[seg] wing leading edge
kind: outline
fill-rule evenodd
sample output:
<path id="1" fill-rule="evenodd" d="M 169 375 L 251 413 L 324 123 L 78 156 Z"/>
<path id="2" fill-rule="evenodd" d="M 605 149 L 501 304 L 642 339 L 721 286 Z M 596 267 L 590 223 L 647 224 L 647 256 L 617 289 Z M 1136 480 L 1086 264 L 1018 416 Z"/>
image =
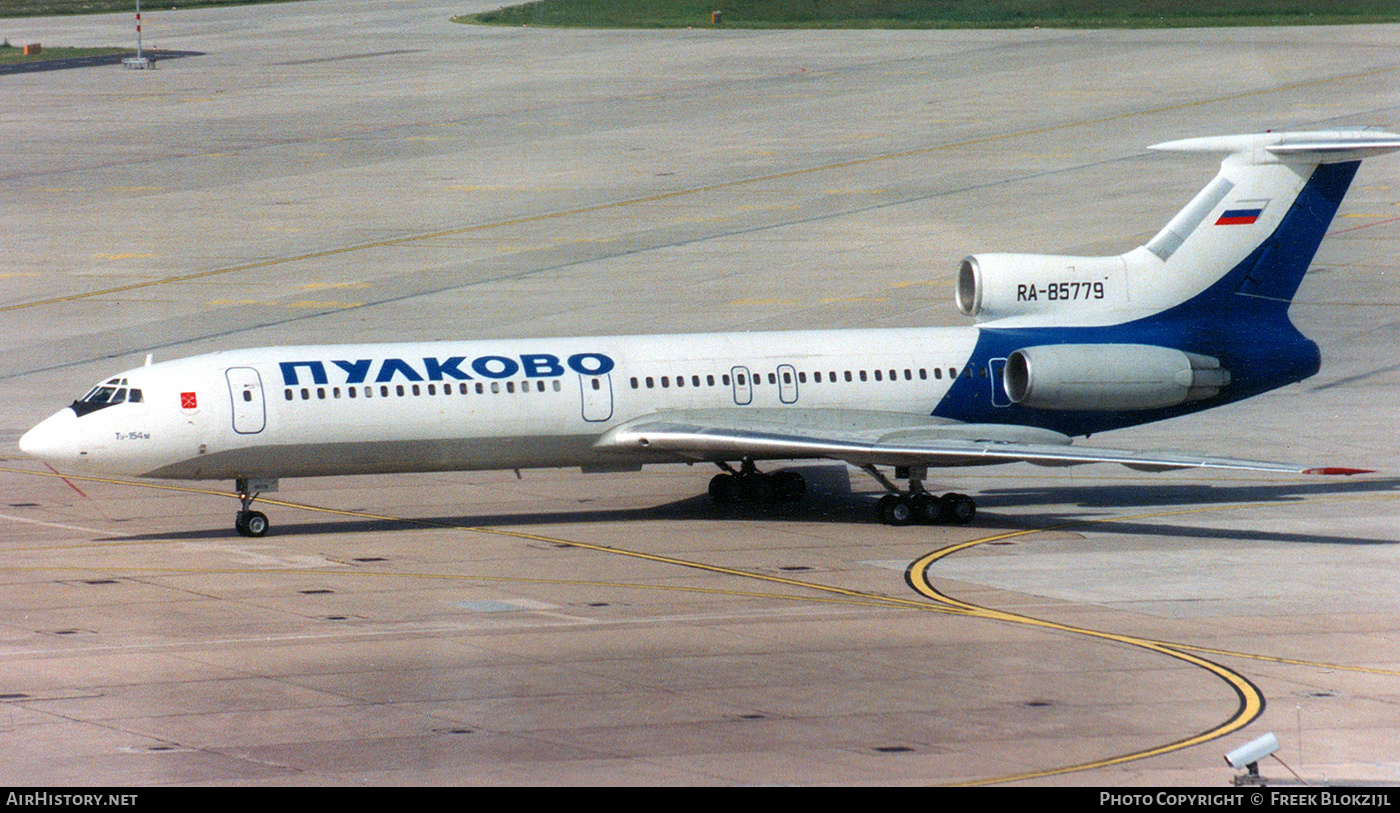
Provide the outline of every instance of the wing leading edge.
<path id="1" fill-rule="evenodd" d="M 1022 462 L 1051 467 L 1114 462 L 1143 472 L 1192 468 L 1210 468 L 1302 474 L 1359 474 L 1370 470 L 1335 467 L 1301 466 L 1297 464 L 1219 457 L 1184 451 L 1135 451 L 1100 448 L 1072 447 L 1068 435 L 1032 427 L 931 421 L 923 416 L 855 410 L 707 410 L 662 412 L 629 421 L 603 434 L 593 447 L 603 453 L 645 457 L 657 462 L 818 459 L 840 460 L 855 465 L 952 467 Z"/>

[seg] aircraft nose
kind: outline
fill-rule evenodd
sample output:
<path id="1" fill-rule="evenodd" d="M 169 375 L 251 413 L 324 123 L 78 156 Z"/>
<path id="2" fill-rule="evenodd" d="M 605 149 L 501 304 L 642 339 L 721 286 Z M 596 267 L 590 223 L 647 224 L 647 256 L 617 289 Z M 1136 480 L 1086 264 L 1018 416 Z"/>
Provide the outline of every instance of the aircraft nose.
<path id="1" fill-rule="evenodd" d="M 58 463 L 71 462 L 76 456 L 76 427 L 77 415 L 71 408 L 65 408 L 46 419 L 28 431 L 19 440 L 19 447 L 22 452 L 50 463 Z"/>

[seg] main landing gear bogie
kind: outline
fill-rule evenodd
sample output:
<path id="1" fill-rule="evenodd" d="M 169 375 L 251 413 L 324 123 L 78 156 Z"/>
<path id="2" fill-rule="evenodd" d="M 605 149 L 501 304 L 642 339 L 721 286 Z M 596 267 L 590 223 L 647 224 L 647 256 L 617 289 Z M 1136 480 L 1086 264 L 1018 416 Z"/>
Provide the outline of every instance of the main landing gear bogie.
<path id="1" fill-rule="evenodd" d="M 740 470 L 736 472 L 726 466 L 726 472 L 713 476 L 709 485 L 709 494 L 716 504 L 798 502 L 805 494 L 806 486 L 804 478 L 796 472 L 784 471 L 767 474 L 757 471 L 751 461 L 745 461 Z"/>
<path id="2" fill-rule="evenodd" d="M 939 497 L 920 491 L 912 493 L 886 493 L 877 504 L 877 516 L 882 523 L 894 526 L 905 526 L 914 524 L 937 525 L 941 524 L 963 525 L 972 521 L 976 513 L 975 501 L 966 495 L 951 493 Z"/>
<path id="3" fill-rule="evenodd" d="M 877 503 L 877 518 L 885 524 L 893 526 L 924 525 L 966 525 L 974 519 L 977 509 L 975 501 L 968 495 L 953 493 L 936 496 L 924 490 L 922 483 L 928 471 L 922 467 L 896 467 L 896 477 L 910 481 L 908 491 L 902 490 L 873 465 L 861 465 L 863 469 L 886 488 L 887 492 Z M 805 481 L 800 474 L 790 471 L 780 471 L 768 474 L 757 471 L 752 460 L 744 459 L 738 471 L 725 462 L 718 463 L 723 472 L 714 476 L 709 483 L 709 495 L 717 505 L 728 505 L 740 503 L 765 504 L 800 501 L 806 492 Z"/>
<path id="4" fill-rule="evenodd" d="M 902 491 L 874 466 L 866 464 L 860 467 L 887 490 L 877 504 L 877 518 L 886 525 L 905 526 L 913 524 L 939 525 L 964 525 L 970 523 L 976 515 L 976 502 L 965 494 L 950 493 L 937 497 L 924 490 L 923 481 L 927 475 L 926 467 L 895 467 L 896 478 L 908 478 L 909 486 L 908 491 Z"/>

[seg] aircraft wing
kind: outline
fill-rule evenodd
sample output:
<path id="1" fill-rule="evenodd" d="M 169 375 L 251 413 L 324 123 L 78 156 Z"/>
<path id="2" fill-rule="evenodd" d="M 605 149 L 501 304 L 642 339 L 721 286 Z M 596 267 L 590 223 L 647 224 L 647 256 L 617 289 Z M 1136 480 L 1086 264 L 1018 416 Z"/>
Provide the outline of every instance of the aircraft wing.
<path id="1" fill-rule="evenodd" d="M 1314 474 L 1357 474 L 1370 470 L 1312 466 L 1221 457 L 1178 451 L 1137 451 L 1071 446 L 1071 437 L 1049 430 L 1015 425 L 968 424 L 917 415 L 856 410 L 722 409 L 660 412 L 624 423 L 603 434 L 593 447 L 603 453 L 645 456 L 659 462 L 731 461 L 742 459 L 834 459 L 857 465 L 948 467 L 1023 462 L 1052 467 L 1114 462 L 1143 472 L 1190 468 L 1214 468 Z"/>

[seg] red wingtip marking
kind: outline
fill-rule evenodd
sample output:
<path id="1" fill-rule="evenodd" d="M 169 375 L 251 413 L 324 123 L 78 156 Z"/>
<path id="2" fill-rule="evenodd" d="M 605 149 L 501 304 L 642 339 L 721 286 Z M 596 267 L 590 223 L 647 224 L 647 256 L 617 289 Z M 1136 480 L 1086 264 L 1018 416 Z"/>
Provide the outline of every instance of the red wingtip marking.
<path id="1" fill-rule="evenodd" d="M 1348 476 L 1357 474 L 1374 473 L 1374 470 L 1342 467 L 1319 467 L 1304 470 L 1303 474 L 1338 475 L 1344 475 Z"/>

